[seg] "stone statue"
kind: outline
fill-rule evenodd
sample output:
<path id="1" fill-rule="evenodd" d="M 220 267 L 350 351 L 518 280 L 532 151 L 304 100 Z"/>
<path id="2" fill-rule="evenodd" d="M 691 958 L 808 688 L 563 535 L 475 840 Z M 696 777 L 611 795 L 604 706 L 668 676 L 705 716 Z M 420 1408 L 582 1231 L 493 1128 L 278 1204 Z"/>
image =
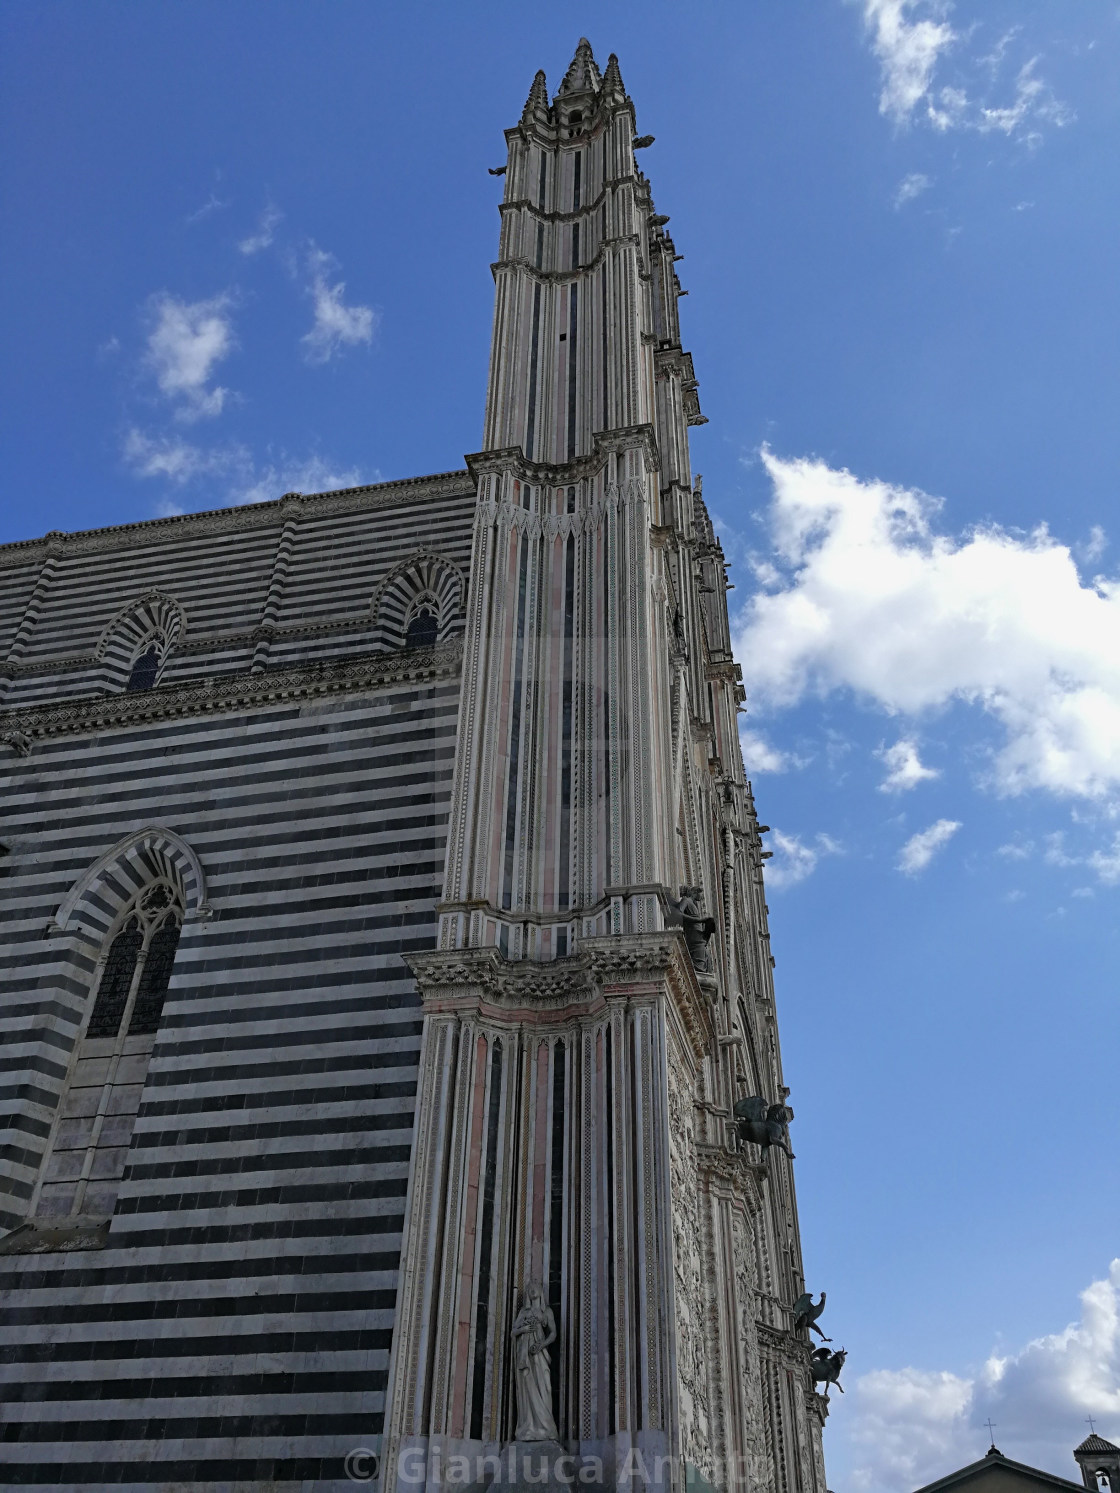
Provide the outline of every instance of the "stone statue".
<path id="1" fill-rule="evenodd" d="M 749 1096 L 738 1100 L 733 1107 L 733 1114 L 738 1123 L 738 1135 L 741 1143 L 752 1142 L 760 1146 L 764 1154 L 772 1146 L 782 1149 L 792 1160 L 794 1155 L 789 1145 L 788 1124 L 794 1117 L 792 1109 L 786 1104 L 769 1104 L 761 1096 Z"/>
<path id="2" fill-rule="evenodd" d="M 806 1329 L 817 1333 L 824 1342 L 832 1342 L 831 1338 L 827 1337 L 817 1325 L 817 1320 L 823 1312 L 826 1301 L 826 1293 L 822 1291 L 819 1303 L 814 1304 L 812 1293 L 803 1293 L 792 1306 L 794 1332 Z"/>
<path id="3" fill-rule="evenodd" d="M 703 915 L 702 905 L 703 889 L 698 886 L 681 886 L 679 900 L 670 904 L 675 909 L 683 929 L 686 944 L 694 969 L 699 973 L 710 973 L 708 943 L 716 929 L 715 919 Z"/>
<path id="4" fill-rule="evenodd" d="M 556 1440 L 558 1433 L 553 1414 L 549 1345 L 557 1338 L 554 1314 L 545 1302 L 542 1287 L 538 1282 L 530 1281 L 524 1288 L 522 1305 L 512 1326 L 517 1414 L 516 1442 Z"/>
<path id="5" fill-rule="evenodd" d="M 843 1387 L 839 1383 L 839 1376 L 846 1358 L 846 1349 L 834 1351 L 821 1347 L 813 1352 L 810 1362 L 810 1368 L 813 1384 L 821 1383 L 825 1384 L 825 1400 L 828 1401 L 828 1386 L 833 1385 L 843 1393 Z"/>

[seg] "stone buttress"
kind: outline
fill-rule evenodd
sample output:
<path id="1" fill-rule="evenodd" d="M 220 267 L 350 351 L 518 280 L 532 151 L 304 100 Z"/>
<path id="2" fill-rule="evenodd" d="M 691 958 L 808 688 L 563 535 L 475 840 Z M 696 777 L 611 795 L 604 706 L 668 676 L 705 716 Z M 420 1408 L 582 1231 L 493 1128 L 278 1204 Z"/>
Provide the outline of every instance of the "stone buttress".
<path id="1" fill-rule="evenodd" d="M 808 1346 L 793 1334 L 789 1307 L 804 1287 L 791 1168 L 785 1155 L 737 1145 L 730 1107 L 745 1093 L 783 1099 L 762 877 L 763 843 L 737 741 L 742 674 L 731 656 L 724 562 L 689 462 L 688 426 L 702 423 L 691 359 L 680 345 L 675 247 L 634 154 L 644 146 L 613 55 L 602 75 L 583 40 L 554 99 L 539 72 L 508 146 L 483 451 L 467 460 L 477 485 L 457 755 L 437 949 L 410 957 L 425 1007 L 420 1084 L 384 1442 L 384 1489 L 441 1478 L 440 1458 L 493 1454 L 514 1436 L 510 1329 L 525 1282 L 540 1280 L 559 1327 L 551 1362 L 555 1421 L 567 1448 L 603 1459 L 608 1477 L 649 1476 L 661 1485 L 824 1493 L 820 1402 L 808 1381 Z M 706 970 L 693 967 L 675 906 L 682 886 L 699 887 L 715 926 Z"/>

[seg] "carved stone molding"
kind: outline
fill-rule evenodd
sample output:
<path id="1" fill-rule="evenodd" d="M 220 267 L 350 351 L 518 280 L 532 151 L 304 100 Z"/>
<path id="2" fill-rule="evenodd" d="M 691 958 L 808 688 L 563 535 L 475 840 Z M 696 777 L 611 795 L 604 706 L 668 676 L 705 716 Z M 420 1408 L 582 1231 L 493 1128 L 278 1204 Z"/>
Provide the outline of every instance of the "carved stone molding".
<path id="1" fill-rule="evenodd" d="M 29 706 L 0 713 L 0 740 L 19 748 L 15 737 L 35 740 L 182 717 L 199 716 L 327 694 L 345 694 L 397 686 L 407 686 L 457 677 L 461 668 L 462 642 L 455 638 L 433 648 L 382 652 L 308 667 L 207 678 L 135 692 L 72 700 L 49 706 Z"/>
<path id="2" fill-rule="evenodd" d="M 653 425 L 642 424 L 614 430 L 595 432 L 592 437 L 592 453 L 562 465 L 536 462 L 526 457 L 520 445 L 468 455 L 466 459 L 472 476 L 476 478 L 493 473 L 510 472 L 516 477 L 536 483 L 558 485 L 571 483 L 597 475 L 602 469 L 609 454 L 638 448 L 645 453 L 647 471 L 660 470 L 660 457 Z"/>
<path id="3" fill-rule="evenodd" d="M 619 996 L 650 994 L 668 984 L 673 1003 L 697 1061 L 708 1051 L 714 1036 L 707 1004 L 699 989 L 681 935 L 673 931 L 649 934 L 625 934 L 583 939 L 574 955 L 554 961 L 507 961 L 495 947 L 426 952 L 404 956 L 416 979 L 426 1013 L 475 1012 L 496 1022 L 556 1021 L 598 1013 Z"/>
<path id="4" fill-rule="evenodd" d="M 602 240 L 594 257 L 572 270 L 546 270 L 538 268 L 528 258 L 518 257 L 493 262 L 491 266 L 495 279 L 501 270 L 521 270 L 536 282 L 561 284 L 574 281 L 598 267 L 609 250 L 624 247 L 640 248 L 641 239 L 639 234 L 628 234 Z"/>
<path id="5" fill-rule="evenodd" d="M 722 1188 L 743 1199 L 753 1213 L 760 1212 L 762 1205 L 762 1182 L 766 1174 L 766 1167 L 748 1162 L 744 1156 L 721 1147 L 698 1142 L 696 1146 L 697 1171 L 702 1185 L 710 1188 Z"/>

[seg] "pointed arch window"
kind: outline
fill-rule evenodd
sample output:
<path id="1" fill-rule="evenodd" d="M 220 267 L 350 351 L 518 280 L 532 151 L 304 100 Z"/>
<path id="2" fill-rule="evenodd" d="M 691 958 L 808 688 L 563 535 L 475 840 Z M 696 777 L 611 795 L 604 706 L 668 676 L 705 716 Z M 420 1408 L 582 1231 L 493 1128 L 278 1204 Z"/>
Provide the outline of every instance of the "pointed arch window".
<path id="1" fill-rule="evenodd" d="M 126 685 L 126 691 L 139 691 L 152 689 L 155 685 L 160 665 L 160 649 L 154 641 L 134 659 Z"/>
<path id="2" fill-rule="evenodd" d="M 93 986 L 93 1005 L 60 1108 L 34 1211 L 36 1219 L 55 1225 L 75 1224 L 111 1216 L 124 1172 L 131 1135 L 177 951 L 183 919 L 181 892 L 168 880 L 160 880 L 143 888 L 124 908 L 107 935 Z"/>
<path id="3" fill-rule="evenodd" d="M 438 618 L 426 602 L 416 610 L 408 624 L 405 637 L 405 646 L 409 648 L 427 648 L 436 646 L 438 638 Z"/>

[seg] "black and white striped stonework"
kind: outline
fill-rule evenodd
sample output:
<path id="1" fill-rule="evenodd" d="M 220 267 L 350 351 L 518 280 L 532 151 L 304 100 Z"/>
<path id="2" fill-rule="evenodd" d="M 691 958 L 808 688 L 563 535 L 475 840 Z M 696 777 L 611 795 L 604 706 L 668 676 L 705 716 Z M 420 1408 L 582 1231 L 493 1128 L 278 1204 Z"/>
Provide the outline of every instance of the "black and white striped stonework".
<path id="1" fill-rule="evenodd" d="M 282 1489 L 348 1487 L 343 1460 L 381 1432 L 421 1034 L 418 998 L 401 954 L 432 947 L 441 884 L 459 694 L 460 640 L 474 496 L 467 474 L 440 476 L 0 549 L 0 614 L 10 667 L 0 723 L 3 804 L 0 1102 L 0 1425 L 0 1483 L 9 1487 Z M 116 1198 L 110 1221 L 47 1216 L 75 1091 L 100 1082 L 98 1037 L 84 1038 L 107 940 L 146 884 L 159 882 L 183 913 L 183 927 L 154 1046 L 121 1059 L 140 1105 L 118 1152 L 124 1172 L 99 1184 Z M 435 647 L 401 647 L 401 623 L 430 590 L 439 613 Z M 158 634 L 155 687 L 129 690 L 126 669 Z"/>

